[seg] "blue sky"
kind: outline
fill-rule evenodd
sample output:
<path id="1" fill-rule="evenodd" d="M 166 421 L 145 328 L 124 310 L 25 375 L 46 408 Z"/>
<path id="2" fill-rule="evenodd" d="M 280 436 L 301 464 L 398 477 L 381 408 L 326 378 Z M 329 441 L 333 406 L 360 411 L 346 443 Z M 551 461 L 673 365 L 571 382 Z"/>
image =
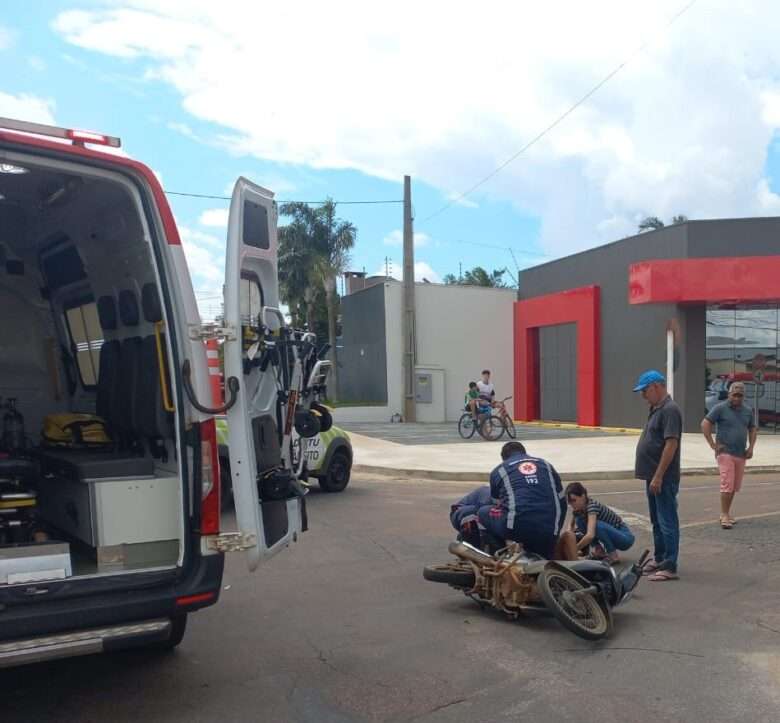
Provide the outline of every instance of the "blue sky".
<path id="1" fill-rule="evenodd" d="M 415 10 L 414 20 L 369 17 L 362 4 L 340 3 L 325 16 L 319 4 L 247 9 L 240 3 L 58 0 L 36 3 L 6 2 L 0 24 L 0 114 L 24 114 L 31 119 L 121 135 L 125 150 L 157 171 L 166 190 L 225 195 L 240 173 L 276 191 L 279 200 L 400 200 L 404 172 L 412 175 L 419 273 L 434 279 L 474 266 L 516 269 L 506 247 L 512 247 L 521 267 L 627 235 L 643 215 L 684 213 L 695 218 L 779 213 L 780 158 L 774 136 L 780 123 L 779 53 L 771 33 L 771 19 L 718 0 L 697 4 L 672 27 L 659 31 L 682 3 L 605 3 L 596 11 L 559 3 L 521 15 L 526 32 L 467 13 L 452 3 L 448 33 L 435 32 L 441 20 L 437 9 Z M 171 197 L 201 297 L 218 295 L 223 201 Z M 339 213 L 359 228 L 352 267 L 376 273 L 390 256 L 396 273 L 401 269 L 401 205 L 341 205 Z M 646 40 L 642 33 L 661 36 L 595 96 L 521 158 L 466 199 L 426 222 L 425 218 L 508 158 Z M 555 22 L 562 6 L 571 17 L 571 28 Z M 498 4 L 508 16 L 513 4 Z"/>

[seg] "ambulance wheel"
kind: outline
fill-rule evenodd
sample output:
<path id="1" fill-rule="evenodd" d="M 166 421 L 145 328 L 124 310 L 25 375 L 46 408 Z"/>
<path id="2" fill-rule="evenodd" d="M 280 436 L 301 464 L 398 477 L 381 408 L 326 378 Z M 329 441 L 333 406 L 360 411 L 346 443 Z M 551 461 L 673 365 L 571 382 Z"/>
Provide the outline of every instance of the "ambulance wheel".
<path id="1" fill-rule="evenodd" d="M 145 650 L 155 651 L 159 653 L 164 653 L 172 651 L 181 643 L 186 632 L 187 614 L 174 615 L 171 619 L 170 637 L 166 640 L 152 643 L 145 646 Z"/>
<path id="2" fill-rule="evenodd" d="M 172 617 L 171 634 L 168 640 L 162 643 L 163 649 L 172 650 L 179 645 L 182 641 L 186 631 L 187 619 L 187 613 Z"/>
<path id="3" fill-rule="evenodd" d="M 342 492 L 347 486 L 350 480 L 352 462 L 348 454 L 343 450 L 337 450 L 330 459 L 326 474 L 318 478 L 319 485 L 322 491 L 328 493 Z"/>

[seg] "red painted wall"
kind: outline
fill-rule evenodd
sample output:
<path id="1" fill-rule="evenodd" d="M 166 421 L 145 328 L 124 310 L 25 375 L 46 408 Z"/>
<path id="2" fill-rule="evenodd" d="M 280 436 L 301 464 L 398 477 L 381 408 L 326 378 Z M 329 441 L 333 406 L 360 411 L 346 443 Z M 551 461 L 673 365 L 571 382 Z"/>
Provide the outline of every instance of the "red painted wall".
<path id="1" fill-rule="evenodd" d="M 629 268 L 629 303 L 634 304 L 663 303 L 750 302 L 780 301 L 780 256 L 739 257 L 662 260 L 651 260 L 632 264 Z"/>
<path id="2" fill-rule="evenodd" d="M 586 426 L 598 426 L 600 422 L 600 291 L 598 286 L 587 286 L 558 293 L 540 296 L 516 302 L 514 308 L 515 350 L 515 405 L 517 419 L 524 421 L 539 419 L 540 410 L 539 389 L 539 327 L 573 322 L 577 324 L 577 423 Z"/>

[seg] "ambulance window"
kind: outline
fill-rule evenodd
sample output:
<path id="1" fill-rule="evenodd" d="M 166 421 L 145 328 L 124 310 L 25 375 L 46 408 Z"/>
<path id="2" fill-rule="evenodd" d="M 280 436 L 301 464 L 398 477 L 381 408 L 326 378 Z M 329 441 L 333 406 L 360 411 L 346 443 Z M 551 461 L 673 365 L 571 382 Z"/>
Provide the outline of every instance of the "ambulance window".
<path id="1" fill-rule="evenodd" d="M 242 276 L 240 286 L 240 309 L 242 326 L 248 326 L 254 328 L 259 328 L 259 317 L 261 313 L 263 305 L 263 295 L 257 277 L 253 275 Z"/>
<path id="2" fill-rule="evenodd" d="M 87 389 L 96 387 L 98 376 L 100 350 L 103 343 L 103 334 L 99 321 L 95 301 L 88 300 L 69 307 L 65 309 L 65 318 L 71 344 L 71 351 L 76 360 L 82 386 Z"/>
<path id="3" fill-rule="evenodd" d="M 266 207 L 248 200 L 244 202 L 243 215 L 243 224 L 242 239 L 244 244 L 250 246 L 262 249 L 268 249 L 270 245 L 269 232 L 268 215 Z"/>

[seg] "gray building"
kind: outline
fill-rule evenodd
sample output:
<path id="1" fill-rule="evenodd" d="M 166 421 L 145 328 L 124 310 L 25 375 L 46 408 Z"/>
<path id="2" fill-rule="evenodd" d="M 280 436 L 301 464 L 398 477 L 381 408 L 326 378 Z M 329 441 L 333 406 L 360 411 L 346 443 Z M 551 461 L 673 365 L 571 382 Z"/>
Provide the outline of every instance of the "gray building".
<path id="1" fill-rule="evenodd" d="M 646 404 L 631 391 L 639 372 L 654 367 L 667 374 L 674 396 L 683 409 L 686 431 L 696 431 L 707 405 L 723 397 L 728 384 L 737 378 L 747 383 L 749 400 L 763 429 L 774 432 L 780 412 L 780 395 L 777 391 L 778 305 L 780 298 L 780 218 L 759 218 L 687 222 L 631 237 L 520 272 L 520 296 L 515 308 L 515 416 L 521 420 L 544 419 L 598 426 L 641 427 L 646 417 Z"/>

